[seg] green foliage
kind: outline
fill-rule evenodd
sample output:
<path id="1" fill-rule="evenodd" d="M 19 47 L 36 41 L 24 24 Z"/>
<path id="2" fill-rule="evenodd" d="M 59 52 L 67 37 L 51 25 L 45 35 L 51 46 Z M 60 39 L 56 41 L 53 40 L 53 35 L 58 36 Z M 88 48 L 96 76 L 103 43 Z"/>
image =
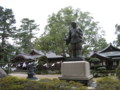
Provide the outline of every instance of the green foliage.
<path id="1" fill-rule="evenodd" d="M 108 75 L 114 76 L 115 72 L 115 70 L 101 70 L 97 68 L 96 70 L 92 70 L 91 72 L 93 73 L 94 77 L 101 77 L 110 76 Z"/>
<path id="2" fill-rule="evenodd" d="M 94 63 L 94 65 L 97 65 L 97 67 L 100 61 L 100 59 L 96 58 L 87 57 L 86 60 L 91 63 Z"/>
<path id="3" fill-rule="evenodd" d="M 52 51 L 58 54 L 64 55 L 65 53 L 69 53 L 68 45 L 67 47 L 65 41 L 66 34 L 68 31 L 69 26 L 72 21 L 77 21 L 78 27 L 79 25 L 84 32 L 83 43 L 83 52 L 86 56 L 91 50 L 96 50 L 102 48 L 107 44 L 104 38 L 102 37 L 104 33 L 101 29 L 102 28 L 98 27 L 98 22 L 93 21 L 93 17 L 91 17 L 89 12 L 83 12 L 79 9 L 74 9 L 71 7 L 65 7 L 67 8 L 63 8 L 56 13 L 51 14 L 48 19 L 48 24 L 45 28 L 45 32 L 44 33 L 41 37 L 35 40 L 35 45 L 34 43 L 35 48 L 46 52 L 48 51 Z M 97 48 L 98 47 L 100 48 Z"/>
<path id="4" fill-rule="evenodd" d="M 116 69 L 116 75 L 119 80 L 120 80 L 120 65 L 118 65 L 118 67 Z"/>
<path id="5" fill-rule="evenodd" d="M 14 18 L 13 11 L 12 10 L 7 8 L 2 8 L 4 7 L 0 6 L 0 36 L 1 40 L 0 45 L 0 63 L 4 65 L 6 62 L 9 62 L 8 58 L 9 59 L 12 57 L 15 50 L 15 48 L 10 44 L 9 44 L 8 40 L 9 42 L 9 38 L 14 38 L 15 30 L 16 32 L 16 27 L 13 25 L 17 22 L 16 21 Z"/>
<path id="6" fill-rule="evenodd" d="M 0 90 L 19 90 L 23 89 L 22 83 L 23 84 L 27 81 L 25 80 L 20 79 L 13 77 L 8 76 L 4 78 L 1 78 L 0 81 Z"/>
<path id="7" fill-rule="evenodd" d="M 39 81 L 34 81 L 23 79 L 16 78 L 14 77 L 8 76 L 4 78 L 1 78 L 0 81 L 0 90 L 73 90 L 70 88 L 74 88 L 72 87 L 77 88 L 74 90 L 88 90 L 86 87 L 79 83 L 76 83 L 72 81 L 69 82 L 57 80 L 58 79 L 49 80 L 51 79 L 42 79 Z"/>
<path id="8" fill-rule="evenodd" d="M 13 58 L 15 50 L 17 49 L 13 48 L 15 47 L 10 44 L 8 44 L 4 47 L 6 48 L 0 48 L 0 53 L 1 51 L 0 56 L 0 66 L 3 66 L 7 64 L 8 63 L 10 63 L 10 59 Z"/>
<path id="9" fill-rule="evenodd" d="M 100 59 L 96 58 L 90 58 L 90 60 L 89 61 L 94 63 L 99 62 L 100 62 Z"/>
<path id="10" fill-rule="evenodd" d="M 102 73 L 115 73 L 115 70 L 99 70 L 95 72 Z"/>
<path id="11" fill-rule="evenodd" d="M 47 70 L 48 69 L 44 66 L 42 66 L 48 62 L 48 60 L 46 56 L 42 56 L 39 58 L 37 58 L 38 62 L 38 64 L 36 68 L 36 73 L 40 74 L 44 74 L 48 73 Z"/>
<path id="12" fill-rule="evenodd" d="M 105 38 L 99 38 L 95 45 L 94 50 L 94 51 L 98 51 L 108 46 L 107 42 L 106 42 Z"/>
<path id="13" fill-rule="evenodd" d="M 7 44 L 7 40 L 5 40 L 9 38 L 7 37 L 10 37 L 14 34 L 15 30 L 14 23 L 15 25 L 15 21 L 13 13 L 11 9 L 4 8 L 0 6 L 0 37 L 2 41 L 1 43 L 1 47 L 4 48 L 5 48 L 6 44 Z"/>
<path id="14" fill-rule="evenodd" d="M 42 56 L 39 58 L 37 58 L 38 62 L 38 65 L 43 65 L 48 62 L 48 60 L 46 56 Z"/>
<path id="15" fill-rule="evenodd" d="M 36 24 L 34 20 L 31 20 L 27 18 L 23 18 L 21 22 L 22 23 L 19 29 L 17 30 L 16 35 L 16 43 L 21 46 L 19 47 L 21 51 L 26 52 L 30 51 L 31 48 L 33 48 L 33 44 L 32 41 L 34 37 L 35 39 L 35 33 L 33 33 L 33 31 L 36 32 L 38 29 L 39 31 L 38 26 L 40 26 Z"/>
<path id="16" fill-rule="evenodd" d="M 97 81 L 97 85 L 96 90 L 120 90 L 120 82 L 112 78 L 108 77 L 105 77 Z"/>
<path id="17" fill-rule="evenodd" d="M 115 33 L 117 37 L 115 41 L 112 42 L 117 46 L 120 46 L 120 25 L 117 24 L 115 25 L 116 31 Z"/>
<path id="18" fill-rule="evenodd" d="M 87 88 L 80 83 L 79 83 L 72 81 L 67 82 L 67 81 L 55 79 L 52 80 L 48 79 L 41 79 L 40 82 L 43 82 L 49 84 L 49 83 L 54 84 L 55 87 L 59 90 L 60 89 L 61 90 L 62 89 L 67 90 L 71 90 L 71 88 L 75 88 L 75 90 L 89 90 Z"/>

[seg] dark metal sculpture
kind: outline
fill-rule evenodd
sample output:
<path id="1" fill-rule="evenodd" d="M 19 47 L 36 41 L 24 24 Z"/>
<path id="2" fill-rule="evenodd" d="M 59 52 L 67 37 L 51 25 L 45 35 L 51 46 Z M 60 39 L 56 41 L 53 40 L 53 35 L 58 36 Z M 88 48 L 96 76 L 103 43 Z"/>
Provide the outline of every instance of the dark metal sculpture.
<path id="1" fill-rule="evenodd" d="M 83 31 L 79 28 L 77 26 L 76 22 L 71 22 L 71 26 L 68 33 L 66 40 L 66 43 L 67 45 L 70 44 L 70 46 L 71 58 L 78 58 L 82 59 L 82 41 Z"/>
<path id="2" fill-rule="evenodd" d="M 34 62 L 29 65 L 28 66 L 28 77 L 26 78 L 30 79 L 34 79 L 33 80 L 37 79 L 35 76 L 35 71 L 36 67 Z"/>

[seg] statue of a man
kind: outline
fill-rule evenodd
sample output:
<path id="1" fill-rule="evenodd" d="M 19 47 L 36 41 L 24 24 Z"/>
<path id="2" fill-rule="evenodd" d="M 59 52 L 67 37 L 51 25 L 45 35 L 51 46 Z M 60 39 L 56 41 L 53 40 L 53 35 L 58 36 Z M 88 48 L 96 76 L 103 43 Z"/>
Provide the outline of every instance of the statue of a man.
<path id="1" fill-rule="evenodd" d="M 71 22 L 71 28 L 69 30 L 68 35 L 66 39 L 66 43 L 67 45 L 70 44 L 71 58 L 82 58 L 82 51 L 81 53 L 82 47 L 82 39 L 83 33 L 81 29 L 77 27 L 77 26 L 76 22 Z"/>

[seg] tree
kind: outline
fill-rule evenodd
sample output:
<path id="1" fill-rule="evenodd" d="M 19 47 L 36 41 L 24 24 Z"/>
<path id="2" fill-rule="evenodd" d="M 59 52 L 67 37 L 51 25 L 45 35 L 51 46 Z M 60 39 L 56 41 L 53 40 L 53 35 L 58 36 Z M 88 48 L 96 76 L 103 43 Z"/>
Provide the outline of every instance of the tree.
<path id="1" fill-rule="evenodd" d="M 38 74 L 43 73 L 47 73 L 47 67 L 43 65 L 48 64 L 48 60 L 46 56 L 42 56 L 36 59 L 38 62 L 38 64 L 36 68 L 37 73 L 40 73 Z"/>
<path id="2" fill-rule="evenodd" d="M 1 37 L 0 49 L 1 53 L 0 51 L 1 62 L 7 61 L 8 57 L 7 59 L 8 55 L 10 56 L 13 51 L 13 47 L 13 46 L 9 44 L 8 40 L 10 37 L 14 37 L 14 32 L 15 34 L 16 29 L 14 25 L 16 21 L 15 21 L 13 13 L 11 9 L 5 8 L 4 8 L 0 6 L 0 39 Z M 12 48 L 10 48 L 11 46 Z"/>
<path id="3" fill-rule="evenodd" d="M 106 41 L 101 39 L 103 35 L 105 33 L 103 32 L 102 31 L 100 27 L 98 27 L 98 22 L 93 21 L 93 17 L 91 17 L 89 12 L 83 12 L 79 9 L 74 9 L 71 7 L 67 7 L 62 9 L 56 13 L 54 13 L 50 16 L 49 16 L 48 20 L 48 24 L 45 28 L 45 31 L 43 35 L 38 39 L 36 39 L 35 43 L 35 47 L 38 49 L 45 51 L 49 51 L 50 50 L 58 54 L 64 55 L 64 54 L 69 52 L 64 39 L 68 30 L 69 26 L 72 21 L 77 21 L 78 26 L 80 26 L 84 33 L 83 42 L 84 40 L 83 45 L 83 52 L 85 56 L 85 54 L 87 55 L 92 49 L 93 51 L 96 46 L 96 45 L 100 45 L 98 44 L 100 39 L 104 42 Z"/>
<path id="4" fill-rule="evenodd" d="M 116 75 L 119 80 L 120 80 L 120 65 L 118 65 L 118 67 L 116 69 Z"/>
<path id="5" fill-rule="evenodd" d="M 117 36 L 116 40 L 112 42 L 117 46 L 120 46 L 120 25 L 116 24 L 115 26 L 116 30 L 115 33 Z"/>
<path id="6" fill-rule="evenodd" d="M 95 52 L 100 50 L 106 47 L 107 45 L 108 47 L 108 45 L 105 39 L 101 37 L 102 38 L 99 38 L 97 42 L 96 42 L 93 50 L 95 51 Z"/>
<path id="7" fill-rule="evenodd" d="M 36 32 L 34 31 L 39 30 L 38 27 L 39 25 L 36 24 L 34 20 L 31 20 L 27 18 L 23 18 L 21 22 L 22 23 L 20 27 L 17 31 L 16 38 L 17 36 L 17 40 L 16 40 L 18 45 L 19 45 L 20 50 L 23 52 L 28 52 L 32 47 L 33 49 L 33 46 L 32 39 L 35 38 L 35 33 L 33 33 L 33 31 Z"/>

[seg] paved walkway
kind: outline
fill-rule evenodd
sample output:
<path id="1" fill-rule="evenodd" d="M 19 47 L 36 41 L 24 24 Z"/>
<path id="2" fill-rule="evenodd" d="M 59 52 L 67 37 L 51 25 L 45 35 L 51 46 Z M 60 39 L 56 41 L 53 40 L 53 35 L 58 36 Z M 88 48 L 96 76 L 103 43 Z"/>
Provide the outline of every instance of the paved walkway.
<path id="1" fill-rule="evenodd" d="M 16 73 L 11 73 L 8 75 L 13 76 L 21 78 L 27 78 L 27 73 L 25 72 L 14 72 Z M 47 74 L 49 75 L 36 75 L 36 77 L 40 79 L 44 78 L 48 78 L 51 79 L 61 77 L 61 75 L 53 75 Z"/>

